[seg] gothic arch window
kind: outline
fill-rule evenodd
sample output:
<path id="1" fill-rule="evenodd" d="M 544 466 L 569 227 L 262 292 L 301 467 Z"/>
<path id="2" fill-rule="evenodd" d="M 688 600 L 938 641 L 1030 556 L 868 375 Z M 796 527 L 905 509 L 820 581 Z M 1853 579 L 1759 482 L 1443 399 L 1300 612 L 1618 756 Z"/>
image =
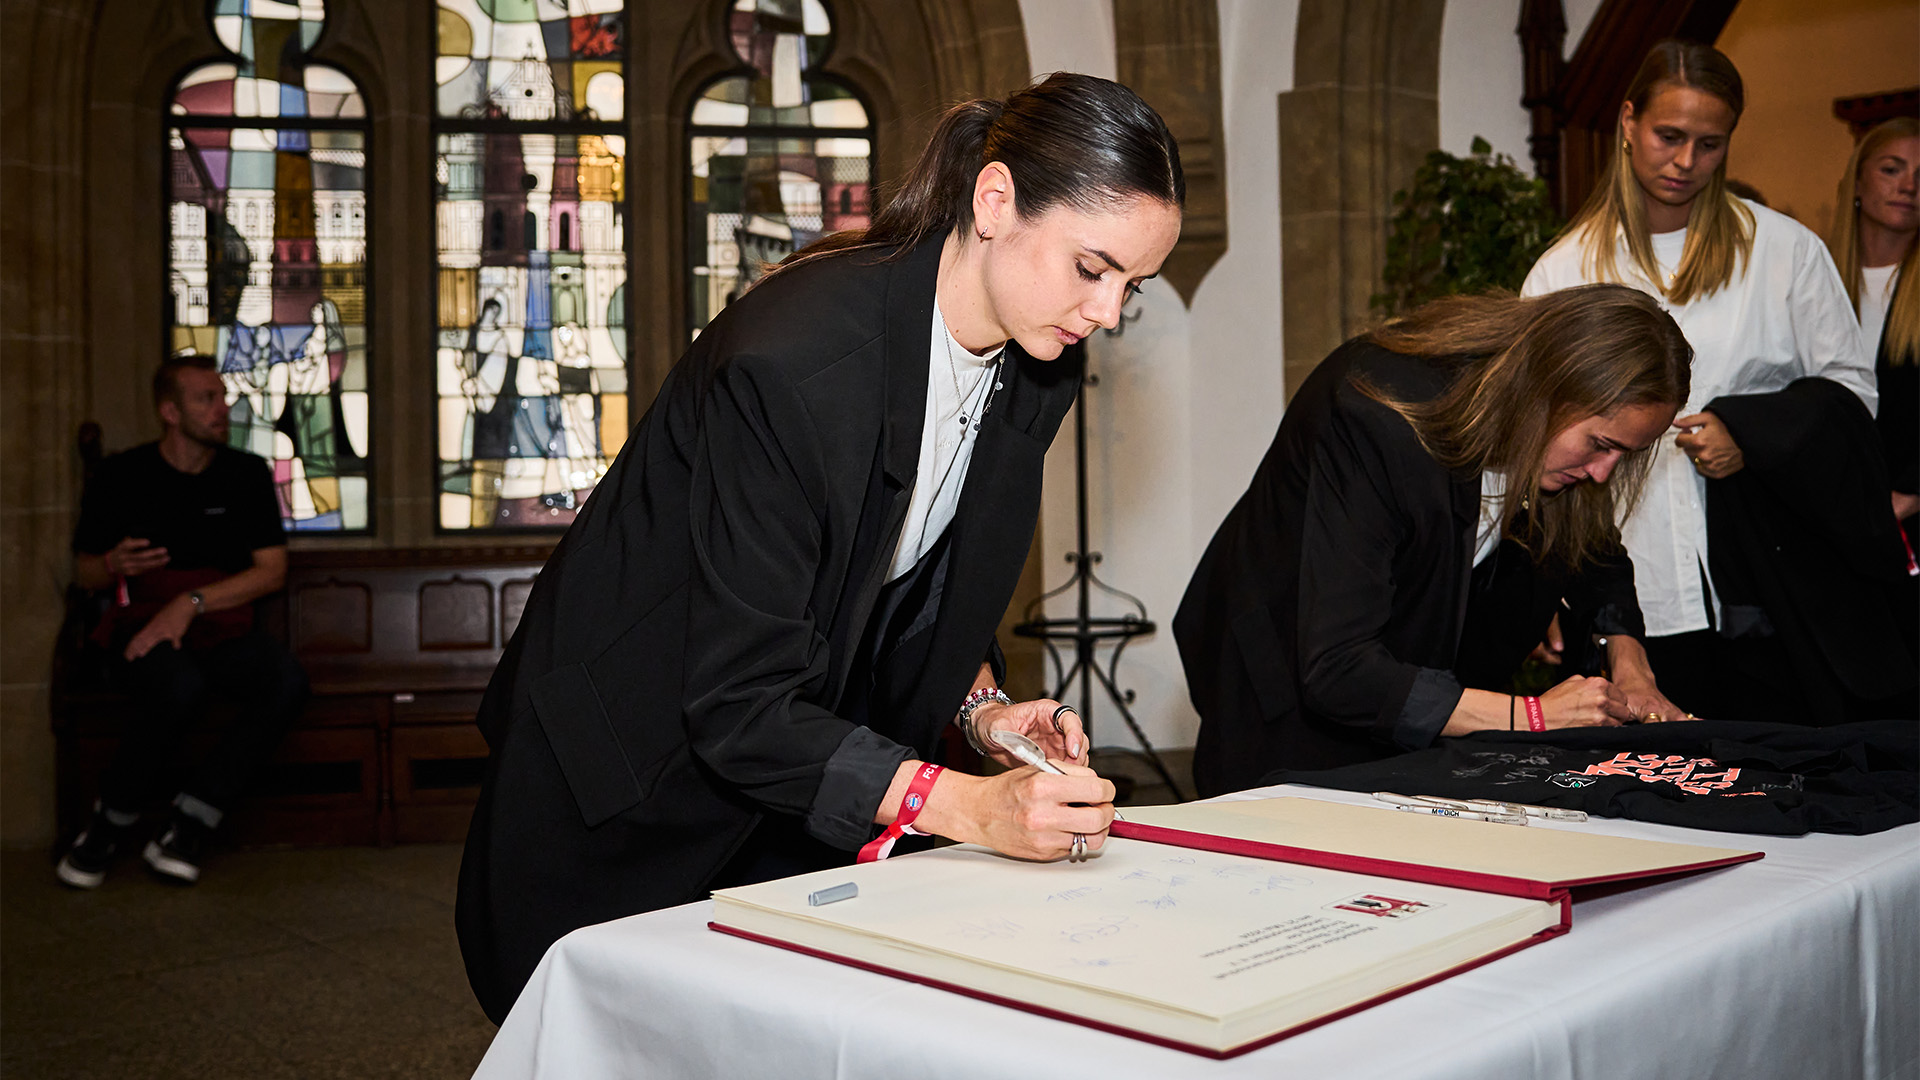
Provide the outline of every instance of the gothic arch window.
<path id="1" fill-rule="evenodd" d="M 307 59 L 324 26 L 325 0 L 272 4 L 253 0 L 213 0 L 209 7 L 214 31 L 229 56 L 189 70 L 174 87 L 168 124 L 170 352 L 215 356 L 231 405 L 230 443 L 265 457 L 271 464 L 284 523 L 291 531 L 364 531 L 370 527 L 369 391 L 365 292 L 367 132 L 365 105 L 355 81 L 341 71 Z M 318 206 L 351 206 L 353 225 L 317 234 Z"/>
<path id="2" fill-rule="evenodd" d="M 559 528 L 570 523 L 624 442 L 628 429 L 629 261 L 625 206 L 625 88 L 628 16 L 625 0 L 438 0 L 435 128 L 438 298 L 436 336 L 438 526 L 449 531 Z"/>
<path id="3" fill-rule="evenodd" d="M 787 254 L 832 231 L 867 227 L 871 202 L 873 133 L 869 109 L 853 88 L 817 71 L 834 44 L 832 18 L 821 0 L 726 0 L 727 35 L 743 68 L 708 85 L 693 103 L 688 127 L 692 233 L 688 236 L 689 322 L 696 335 L 724 306 Z"/>

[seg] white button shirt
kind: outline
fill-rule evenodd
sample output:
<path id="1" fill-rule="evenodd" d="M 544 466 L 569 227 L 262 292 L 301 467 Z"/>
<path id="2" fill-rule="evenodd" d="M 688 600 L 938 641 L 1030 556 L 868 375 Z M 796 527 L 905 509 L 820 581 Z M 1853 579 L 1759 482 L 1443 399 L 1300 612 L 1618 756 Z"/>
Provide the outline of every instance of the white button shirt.
<path id="1" fill-rule="evenodd" d="M 1632 262 L 1623 239 L 1618 239 L 1617 266 L 1626 284 L 1650 293 L 1675 320 L 1695 351 L 1690 396 L 1679 415 L 1695 414 L 1716 396 L 1773 392 L 1804 376 L 1827 377 L 1853 390 L 1872 412 L 1878 404 L 1872 363 L 1834 263 L 1815 234 L 1787 216 L 1748 201 L 1756 221 L 1752 256 L 1726 287 L 1678 306 L 1667 301 Z M 1679 432 L 1671 429 L 1659 442 L 1640 506 L 1622 525 L 1623 540 L 1634 564 L 1636 586 L 1649 637 L 1709 629 L 1709 598 L 1702 585 L 1702 570 L 1709 565 L 1705 513 L 1707 484 L 1673 442 Z M 1568 236 L 1547 252 L 1529 273 L 1520 293 L 1527 297 L 1593 281 L 1579 237 Z M 1686 238 L 1685 229 L 1652 237 L 1660 271 L 1669 276 L 1677 266 Z"/>

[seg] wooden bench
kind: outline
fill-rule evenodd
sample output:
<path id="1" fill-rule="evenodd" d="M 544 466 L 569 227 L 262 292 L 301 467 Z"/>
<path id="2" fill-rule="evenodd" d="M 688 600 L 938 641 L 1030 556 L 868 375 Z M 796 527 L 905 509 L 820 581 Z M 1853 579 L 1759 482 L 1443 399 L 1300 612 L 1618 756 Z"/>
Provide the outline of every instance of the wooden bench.
<path id="1" fill-rule="evenodd" d="M 487 750 L 473 722 L 486 683 L 517 622 L 548 544 L 481 548 L 294 551 L 286 591 L 260 602 L 261 624 L 287 641 L 307 671 L 313 690 L 305 714 L 259 779 L 253 796 L 233 815 L 230 838 L 239 843 L 370 844 L 460 840 L 477 797 Z M 59 819 L 63 838 L 78 830 L 91 806 L 99 778 L 132 714 L 131 703 L 104 685 L 102 660 L 67 634 L 56 651 L 53 697 Z M 232 709 L 217 705 L 190 752 L 202 753 Z"/>

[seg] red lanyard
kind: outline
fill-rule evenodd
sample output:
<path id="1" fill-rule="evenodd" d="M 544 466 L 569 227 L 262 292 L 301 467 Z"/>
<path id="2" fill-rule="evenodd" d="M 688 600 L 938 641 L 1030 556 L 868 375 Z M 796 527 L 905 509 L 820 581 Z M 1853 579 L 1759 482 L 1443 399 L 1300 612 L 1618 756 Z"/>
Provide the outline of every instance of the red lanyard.
<path id="1" fill-rule="evenodd" d="M 926 835 L 910 827 L 924 807 L 935 781 L 943 770 L 943 766 L 927 763 L 918 770 L 901 802 L 895 821 L 877 838 L 861 848 L 856 862 L 865 863 L 887 858 L 897 840 L 903 835 Z"/>

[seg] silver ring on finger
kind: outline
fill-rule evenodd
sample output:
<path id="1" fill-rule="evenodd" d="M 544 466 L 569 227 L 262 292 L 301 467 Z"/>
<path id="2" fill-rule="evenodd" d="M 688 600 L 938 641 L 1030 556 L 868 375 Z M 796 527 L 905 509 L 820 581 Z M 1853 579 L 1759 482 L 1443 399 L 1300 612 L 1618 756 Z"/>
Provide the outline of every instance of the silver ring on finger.
<path id="1" fill-rule="evenodd" d="M 1076 862 L 1085 861 L 1087 853 L 1087 840 L 1085 834 L 1075 833 L 1073 837 L 1069 855 L 1069 861 Z"/>
<path id="2" fill-rule="evenodd" d="M 1062 704 L 1055 709 L 1052 715 L 1052 724 L 1058 734 L 1064 734 L 1064 728 L 1061 722 L 1061 715 L 1071 712 L 1077 715 L 1077 711 L 1070 705 Z"/>

